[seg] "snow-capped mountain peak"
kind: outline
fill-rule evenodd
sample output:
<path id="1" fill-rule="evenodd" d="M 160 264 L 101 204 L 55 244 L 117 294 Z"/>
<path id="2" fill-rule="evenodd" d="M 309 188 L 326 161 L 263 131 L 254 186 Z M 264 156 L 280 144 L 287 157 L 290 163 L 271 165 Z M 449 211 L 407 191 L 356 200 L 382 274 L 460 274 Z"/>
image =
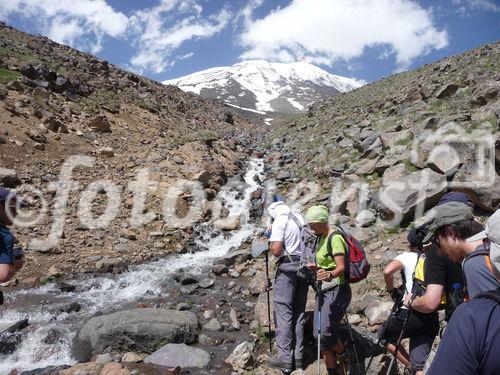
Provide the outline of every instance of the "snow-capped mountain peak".
<path id="1" fill-rule="evenodd" d="M 255 111 L 292 113 L 306 110 L 309 105 L 323 97 L 339 94 L 360 87 L 359 83 L 351 79 L 331 74 L 318 67 L 305 62 L 291 63 L 272 63 L 262 60 L 251 60 L 238 63 L 228 67 L 216 67 L 188 75 L 177 79 L 165 81 L 163 83 L 177 86 L 183 90 L 193 92 L 203 96 L 220 100 L 232 106 Z"/>

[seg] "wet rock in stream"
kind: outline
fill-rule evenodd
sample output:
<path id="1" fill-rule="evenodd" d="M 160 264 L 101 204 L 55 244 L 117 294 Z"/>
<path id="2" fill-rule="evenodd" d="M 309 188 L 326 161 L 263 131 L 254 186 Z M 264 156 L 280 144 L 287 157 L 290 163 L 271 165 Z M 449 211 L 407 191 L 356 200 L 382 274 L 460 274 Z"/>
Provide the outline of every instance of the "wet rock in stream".
<path id="1" fill-rule="evenodd" d="M 197 340 L 199 329 L 199 323 L 194 313 L 163 309 L 144 308 L 121 311 L 92 318 L 80 329 L 74 340 L 73 349 L 73 354 L 78 361 L 89 361 L 92 355 L 114 349 L 126 349 L 150 352 L 155 350 L 159 342 L 168 343 L 192 343 Z"/>

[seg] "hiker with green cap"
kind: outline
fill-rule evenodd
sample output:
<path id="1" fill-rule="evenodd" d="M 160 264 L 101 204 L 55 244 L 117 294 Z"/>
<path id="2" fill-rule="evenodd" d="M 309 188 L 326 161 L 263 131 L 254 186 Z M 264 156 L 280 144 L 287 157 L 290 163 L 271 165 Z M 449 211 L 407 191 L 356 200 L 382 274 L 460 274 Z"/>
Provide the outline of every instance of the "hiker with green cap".
<path id="1" fill-rule="evenodd" d="M 462 262 L 462 267 L 466 282 L 468 299 L 472 299 L 481 292 L 495 289 L 500 286 L 494 274 L 489 255 L 489 248 L 487 244 L 483 242 L 483 237 L 477 235 L 483 232 L 484 228 L 482 224 L 474 220 L 472 209 L 464 204 L 456 202 L 450 202 L 437 207 L 435 215 L 429 227 L 429 232 L 425 239 L 427 241 L 433 239 L 438 247 L 440 252 L 455 262 Z"/>
<path id="2" fill-rule="evenodd" d="M 337 356 L 343 357 L 346 351 L 345 346 L 336 334 L 338 326 L 346 312 L 352 296 L 350 286 L 344 275 L 346 260 L 347 245 L 342 235 L 328 224 L 329 212 L 327 207 L 320 205 L 310 207 L 305 216 L 306 222 L 319 238 L 316 254 L 316 264 L 308 266 L 316 272 L 317 281 L 321 281 L 322 303 L 318 303 L 319 297 L 316 302 L 314 314 L 314 332 L 317 337 L 319 328 L 321 337 L 320 350 L 324 359 L 329 375 L 339 374 Z M 318 323 L 318 312 L 321 317 L 320 327 L 317 327 Z"/>

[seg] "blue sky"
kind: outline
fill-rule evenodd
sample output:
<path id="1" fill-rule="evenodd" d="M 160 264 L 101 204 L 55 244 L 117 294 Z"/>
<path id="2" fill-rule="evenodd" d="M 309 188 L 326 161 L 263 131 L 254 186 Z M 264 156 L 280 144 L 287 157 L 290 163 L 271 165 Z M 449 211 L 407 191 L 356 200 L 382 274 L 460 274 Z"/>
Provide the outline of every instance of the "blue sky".
<path id="1" fill-rule="evenodd" d="M 160 81 L 174 78 L 215 66 L 231 65 L 246 59 L 261 59 L 284 62 L 303 61 L 311 62 L 332 73 L 370 82 L 400 71 L 414 68 L 500 39 L 500 2 L 496 0 L 298 0 L 24 0 L 1 0 L 0 20 L 24 31 L 45 35 L 57 41 L 94 54 L 126 69 L 134 71 Z"/>

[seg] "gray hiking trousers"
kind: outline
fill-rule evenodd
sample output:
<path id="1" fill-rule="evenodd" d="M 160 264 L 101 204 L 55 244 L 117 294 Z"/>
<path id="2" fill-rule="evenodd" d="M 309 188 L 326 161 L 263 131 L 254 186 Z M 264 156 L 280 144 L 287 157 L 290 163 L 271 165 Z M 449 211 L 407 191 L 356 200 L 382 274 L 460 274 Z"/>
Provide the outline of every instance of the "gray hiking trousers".
<path id="1" fill-rule="evenodd" d="M 296 270 L 290 271 L 281 271 L 278 269 L 275 280 L 274 287 L 274 299 L 273 304 L 276 329 L 276 343 L 278 351 L 277 359 L 286 364 L 293 364 L 295 360 L 302 360 L 303 356 L 304 318 L 305 310 L 307 299 L 308 285 L 301 281 L 297 276 Z"/>
<path id="2" fill-rule="evenodd" d="M 336 332 L 343 317 L 346 312 L 352 297 L 350 285 L 347 283 L 325 291 L 323 293 L 323 302 L 321 308 L 321 351 L 324 352 L 336 345 L 338 338 Z M 314 328 L 314 336 L 317 340 L 318 307 L 318 300 L 316 300 L 314 315 L 314 320 L 313 324 Z"/>

